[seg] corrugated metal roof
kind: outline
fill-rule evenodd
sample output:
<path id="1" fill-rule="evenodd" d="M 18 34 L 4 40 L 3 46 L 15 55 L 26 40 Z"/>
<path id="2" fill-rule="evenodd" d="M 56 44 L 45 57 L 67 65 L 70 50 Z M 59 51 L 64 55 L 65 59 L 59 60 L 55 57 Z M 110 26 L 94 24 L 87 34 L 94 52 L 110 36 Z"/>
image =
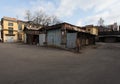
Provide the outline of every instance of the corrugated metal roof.
<path id="1" fill-rule="evenodd" d="M 79 32 L 85 32 L 85 30 L 78 26 L 72 25 L 68 23 L 63 23 L 65 24 L 65 28 L 69 30 L 71 30 Z"/>
<path id="2" fill-rule="evenodd" d="M 50 26 L 46 27 L 47 30 L 52 29 L 63 28 L 64 29 L 71 30 L 79 32 L 85 32 L 85 30 L 78 26 L 76 26 L 65 22 L 63 23 L 62 23 Z"/>

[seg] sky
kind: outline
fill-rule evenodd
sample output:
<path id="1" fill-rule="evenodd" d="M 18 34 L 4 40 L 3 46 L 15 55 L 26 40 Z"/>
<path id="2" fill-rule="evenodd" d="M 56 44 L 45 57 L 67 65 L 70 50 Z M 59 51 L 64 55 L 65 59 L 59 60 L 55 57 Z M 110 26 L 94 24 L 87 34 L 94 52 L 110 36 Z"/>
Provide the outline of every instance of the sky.
<path id="1" fill-rule="evenodd" d="M 118 0 L 1 0 L 0 3 L 0 18 L 2 18 L 4 16 L 12 17 L 17 18 L 23 20 L 25 20 L 25 11 L 28 10 L 32 11 L 33 12 L 42 10 L 48 14 L 50 15 L 54 15 L 58 17 L 61 21 L 69 23 L 74 25 L 81 26 L 94 24 L 92 25 L 98 25 L 98 21 L 101 17 L 104 21 L 104 23 L 105 25 L 112 24 L 115 22 L 117 22 L 120 26 L 120 9 L 119 11 L 120 5 L 120 1 Z"/>

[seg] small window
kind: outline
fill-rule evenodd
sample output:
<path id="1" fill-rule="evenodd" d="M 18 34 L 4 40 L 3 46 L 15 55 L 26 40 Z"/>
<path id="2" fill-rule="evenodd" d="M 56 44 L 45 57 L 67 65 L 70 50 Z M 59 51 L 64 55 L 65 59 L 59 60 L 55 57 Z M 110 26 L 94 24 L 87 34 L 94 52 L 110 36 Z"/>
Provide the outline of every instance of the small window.
<path id="1" fill-rule="evenodd" d="M 13 26 L 13 23 L 9 22 L 8 25 L 9 26 Z"/>
<path id="2" fill-rule="evenodd" d="M 91 31 L 89 28 L 88 31 Z"/>
<path id="3" fill-rule="evenodd" d="M 13 29 L 14 28 L 10 27 L 8 29 L 8 34 L 13 34 Z"/>

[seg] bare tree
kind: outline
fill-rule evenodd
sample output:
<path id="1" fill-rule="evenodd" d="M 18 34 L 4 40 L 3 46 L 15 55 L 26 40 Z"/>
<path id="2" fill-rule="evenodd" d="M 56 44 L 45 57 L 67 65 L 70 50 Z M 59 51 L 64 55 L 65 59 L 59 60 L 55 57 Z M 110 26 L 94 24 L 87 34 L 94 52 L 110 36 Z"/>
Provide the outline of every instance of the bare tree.
<path id="1" fill-rule="evenodd" d="M 31 21 L 35 24 L 39 26 L 39 25 L 44 26 L 48 26 L 57 24 L 62 22 L 55 16 L 50 16 L 48 15 L 44 12 L 42 10 L 35 12 L 34 12 L 33 16 L 30 11 L 29 9 L 27 12 L 26 10 L 26 19 L 29 21 Z"/>
<path id="2" fill-rule="evenodd" d="M 51 16 L 51 21 L 50 25 L 53 25 L 61 23 L 63 21 L 61 21 L 55 16 Z"/>
<path id="3" fill-rule="evenodd" d="M 32 21 L 33 17 L 31 11 L 30 10 L 26 10 L 25 13 L 25 19 L 29 21 Z"/>

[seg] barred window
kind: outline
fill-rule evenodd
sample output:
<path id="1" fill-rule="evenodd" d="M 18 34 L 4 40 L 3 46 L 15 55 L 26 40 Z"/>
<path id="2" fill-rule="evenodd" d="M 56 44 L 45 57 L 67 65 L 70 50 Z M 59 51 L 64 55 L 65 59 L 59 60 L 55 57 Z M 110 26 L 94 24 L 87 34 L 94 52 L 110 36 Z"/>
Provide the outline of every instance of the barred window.
<path id="1" fill-rule="evenodd" d="M 13 26 L 13 23 L 9 22 L 8 25 L 9 26 Z"/>
<path id="2" fill-rule="evenodd" d="M 13 34 L 13 29 L 14 28 L 10 27 L 8 29 L 8 34 Z"/>

